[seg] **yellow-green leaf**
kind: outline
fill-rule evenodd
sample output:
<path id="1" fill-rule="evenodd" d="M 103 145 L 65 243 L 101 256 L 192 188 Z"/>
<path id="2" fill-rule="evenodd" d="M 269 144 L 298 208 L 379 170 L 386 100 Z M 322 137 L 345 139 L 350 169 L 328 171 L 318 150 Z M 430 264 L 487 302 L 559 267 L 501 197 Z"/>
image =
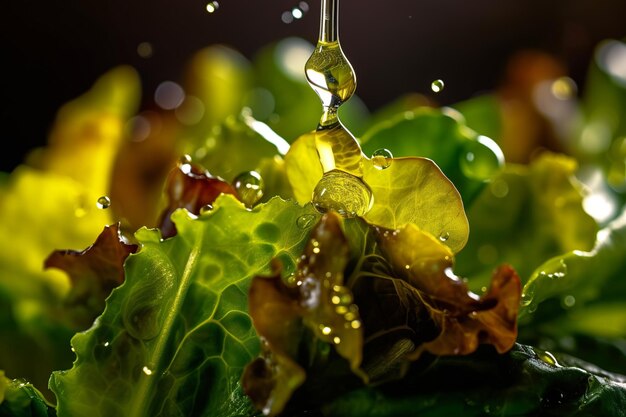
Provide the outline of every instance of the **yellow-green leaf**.
<path id="1" fill-rule="evenodd" d="M 370 187 L 374 200 L 372 208 L 364 217 L 368 222 L 391 229 L 395 229 L 411 223 L 441 239 L 456 253 L 463 248 L 468 238 L 469 228 L 462 200 L 456 188 L 433 161 L 427 158 L 410 157 L 393 159 L 389 167 L 385 169 L 378 169 L 370 159 L 363 157 L 362 162 L 365 183 Z M 297 201 L 302 205 L 310 201 L 315 186 L 324 173 L 316 150 L 314 133 L 307 133 L 298 138 L 292 145 L 285 158 L 287 173 Z"/>
<path id="2" fill-rule="evenodd" d="M 432 160 L 425 158 L 410 157 L 394 159 L 388 168 L 381 170 L 375 167 L 371 160 L 364 160 L 364 179 L 371 189 L 374 197 L 373 208 L 363 217 L 369 222 L 392 229 L 396 229 L 409 224 L 413 224 L 437 237 L 455 253 L 461 250 L 467 241 L 469 233 L 469 226 L 460 195 L 454 186 Z"/>
<path id="3" fill-rule="evenodd" d="M 311 201 L 314 189 L 318 182 L 323 177 L 323 171 L 315 145 L 315 132 L 309 132 L 299 137 L 291 146 L 285 157 L 286 169 L 287 175 L 297 202 L 302 205 Z"/>

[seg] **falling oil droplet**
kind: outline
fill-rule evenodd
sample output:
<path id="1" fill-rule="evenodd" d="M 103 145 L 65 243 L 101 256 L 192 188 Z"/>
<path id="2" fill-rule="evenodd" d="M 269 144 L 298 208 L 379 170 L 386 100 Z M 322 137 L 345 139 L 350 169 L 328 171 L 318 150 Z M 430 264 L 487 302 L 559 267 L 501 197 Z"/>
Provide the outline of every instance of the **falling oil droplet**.
<path id="1" fill-rule="evenodd" d="M 299 217 L 296 222 L 297 226 L 301 229 L 307 229 L 313 226 L 313 225 L 316 220 L 316 216 L 312 214 L 307 214 Z"/>
<path id="2" fill-rule="evenodd" d="M 247 171 L 237 176 L 234 181 L 234 187 L 236 190 L 241 201 L 249 208 L 253 207 L 256 203 L 260 201 L 264 194 L 264 182 L 260 174 L 255 171 Z"/>
<path id="3" fill-rule="evenodd" d="M 372 162 L 376 168 L 382 170 L 387 168 L 391 165 L 393 158 L 392 152 L 387 149 L 382 148 L 374 151 L 371 158 Z"/>
<path id="4" fill-rule="evenodd" d="M 99 197 L 96 204 L 99 209 L 106 209 L 110 207 L 111 203 L 111 201 L 109 197 L 107 196 L 103 196 Z"/>
<path id="5" fill-rule="evenodd" d="M 463 147 L 463 151 L 461 154 L 459 163 L 462 171 L 466 176 L 478 180 L 483 181 L 487 180 L 497 173 L 504 166 L 504 156 L 498 145 L 490 138 L 484 136 L 480 136 L 475 140 L 467 141 Z"/>
<path id="6" fill-rule="evenodd" d="M 440 79 L 436 79 L 438 80 L 434 80 L 431 84 L 431 90 L 436 93 L 437 93 L 441 92 L 444 88 L 444 81 Z"/>
<path id="7" fill-rule="evenodd" d="M 315 145 L 324 173 L 314 190 L 312 201 L 317 210 L 323 213 L 333 210 L 345 217 L 363 216 L 372 206 L 372 192 L 362 179 L 363 174 L 362 163 L 364 156 L 357 140 L 339 121 L 339 107 L 352 97 L 356 89 L 356 77 L 353 69 L 343 52 L 339 40 L 339 0 L 322 0 L 320 30 L 317 45 L 305 65 L 305 76 L 310 86 L 318 95 L 322 103 L 323 111 L 321 119 L 315 132 Z"/>
<path id="8" fill-rule="evenodd" d="M 450 236 L 449 232 L 445 231 L 443 233 L 442 231 L 440 235 L 439 236 L 439 240 L 443 242 L 446 242 L 450 237 Z"/>
<path id="9" fill-rule="evenodd" d="M 209 13 L 214 13 L 219 7 L 219 3 L 216 1 L 211 1 L 213 2 L 209 2 L 206 6 L 206 11 Z"/>

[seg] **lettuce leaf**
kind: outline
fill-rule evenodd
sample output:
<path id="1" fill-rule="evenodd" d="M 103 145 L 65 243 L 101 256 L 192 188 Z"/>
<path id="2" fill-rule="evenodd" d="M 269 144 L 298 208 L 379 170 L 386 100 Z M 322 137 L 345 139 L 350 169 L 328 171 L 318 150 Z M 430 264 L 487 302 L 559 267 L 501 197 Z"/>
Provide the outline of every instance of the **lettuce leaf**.
<path id="1" fill-rule="evenodd" d="M 411 224 L 395 231 L 373 227 L 361 219 L 342 220 L 336 213 L 326 213 L 312 231 L 309 242 L 294 274 L 284 278 L 278 264 L 271 276 L 256 276 L 252 282 L 249 295 L 250 313 L 263 347 L 261 356 L 247 366 L 243 376 L 244 390 L 253 400 L 257 408 L 272 416 L 291 412 L 335 397 L 348 389 L 402 378 L 412 362 L 428 355 L 470 355 L 482 344 L 492 344 L 500 354 L 510 350 L 517 337 L 517 318 L 521 289 L 519 278 L 511 268 L 503 267 L 495 273 L 490 291 L 481 297 L 469 292 L 464 282 L 452 273 L 453 252 L 433 236 Z M 329 390 L 334 383 L 341 386 Z"/>
<path id="2" fill-rule="evenodd" d="M 0 416 L 21 417 L 52 417 L 56 416 L 54 408 L 33 385 L 27 382 L 19 380 L 10 380 L 5 376 L 4 371 L 0 370 Z"/>
<path id="3" fill-rule="evenodd" d="M 502 174 L 493 179 L 468 210 L 468 217 L 472 230 L 467 246 L 458 254 L 456 271 L 460 274 L 471 278 L 470 284 L 473 289 L 477 290 L 486 285 L 494 267 L 504 262 L 511 264 L 519 274 L 523 283 L 527 282 L 535 269 L 552 257 L 574 250 L 586 251 L 592 248 L 598 227 L 594 219 L 584 211 L 582 204 L 585 189 L 575 176 L 577 165 L 575 160 L 565 155 L 544 152 L 529 165 L 508 164 Z"/>
<path id="4" fill-rule="evenodd" d="M 411 223 L 437 236 L 456 252 L 463 248 L 467 240 L 469 228 L 462 200 L 456 188 L 431 159 L 411 157 L 403 158 L 393 158 L 387 168 L 382 170 L 376 167 L 372 160 L 363 155 L 361 162 L 363 170 L 363 180 L 372 189 L 373 205 L 370 211 L 364 215 L 365 219 L 373 224 L 392 229 L 399 228 Z M 315 132 L 309 132 L 299 137 L 291 146 L 285 158 L 287 176 L 293 189 L 296 200 L 301 204 L 306 204 L 311 200 L 315 186 L 322 177 L 323 171 L 315 145 Z"/>
<path id="5" fill-rule="evenodd" d="M 595 246 L 589 251 L 573 251 L 550 259 L 537 268 L 524 288 L 524 301 L 519 322 L 523 329 L 521 336 L 525 342 L 556 349 L 597 364 L 612 371 L 626 373 L 626 363 L 620 359 L 621 352 L 625 352 L 624 341 L 626 334 L 626 320 L 624 299 L 626 291 L 622 272 L 626 264 L 626 214 L 622 214 L 599 232 Z"/>
<path id="6" fill-rule="evenodd" d="M 616 417 L 621 415 L 626 406 L 625 376 L 611 373 L 574 358 L 556 357 L 550 353 L 525 345 L 517 344 L 505 355 L 496 355 L 491 349 L 482 349 L 471 356 L 461 357 L 441 357 L 429 369 L 417 368 L 402 381 L 380 387 L 372 387 L 355 390 L 322 407 L 321 414 L 326 417 L 350 416 L 356 417 L 415 416 L 441 417 L 453 415 L 480 416 L 598 416 Z"/>
<path id="7" fill-rule="evenodd" d="M 432 159 L 452 182 L 459 191 L 466 206 L 471 206 L 473 200 L 484 187 L 488 181 L 504 167 L 504 157 L 498 145 L 489 138 L 481 135 L 467 127 L 461 114 L 450 108 L 437 109 L 428 107 L 417 107 L 383 121 L 369 129 L 361 139 L 363 150 L 367 155 L 372 155 L 377 149 L 389 149 L 395 157 L 417 156 Z"/>
<path id="8" fill-rule="evenodd" d="M 127 257 L 138 249 L 137 245 L 127 243 L 120 233 L 120 225 L 106 226 L 96 240 L 93 245 L 82 251 L 69 250 L 55 251 L 44 261 L 44 268 L 55 268 L 66 272 L 71 282 L 71 289 L 63 301 L 63 305 L 72 327 L 83 329 L 88 328 L 104 309 L 105 300 L 114 288 L 120 285 L 124 280 L 124 274 L 123 265 Z"/>
<path id="9" fill-rule="evenodd" d="M 128 258 L 125 265 L 126 277 L 124 284 L 113 291 L 107 301 L 105 310 L 90 329 L 73 337 L 71 342 L 77 357 L 71 370 L 53 372 L 49 385 L 57 397 L 58 416 L 167 416 L 208 415 L 233 416 L 251 413 L 249 400 L 240 390 L 239 377 L 243 368 L 259 352 L 259 343 L 247 311 L 247 291 L 252 275 L 270 272 L 270 259 L 277 257 L 292 268 L 301 252 L 308 229 L 297 221 L 302 216 L 315 216 L 311 207 L 304 208 L 277 198 L 249 210 L 231 196 L 225 195 L 217 199 L 212 210 L 195 219 L 182 209 L 171 214 L 178 232 L 173 238 L 162 240 L 157 230 L 141 229 L 135 234 L 142 248 Z"/>

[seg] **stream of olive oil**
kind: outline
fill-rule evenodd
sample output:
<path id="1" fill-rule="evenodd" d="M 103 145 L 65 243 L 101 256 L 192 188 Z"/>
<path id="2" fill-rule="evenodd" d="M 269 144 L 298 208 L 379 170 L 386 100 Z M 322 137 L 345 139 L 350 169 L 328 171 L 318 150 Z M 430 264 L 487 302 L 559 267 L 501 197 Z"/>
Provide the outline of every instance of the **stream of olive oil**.
<path id="1" fill-rule="evenodd" d="M 322 0 L 321 5 L 319 38 L 315 49 L 305 65 L 305 73 L 309 84 L 321 99 L 323 112 L 315 134 L 315 144 L 324 173 L 314 190 L 312 201 L 319 212 L 335 211 L 345 217 L 361 216 L 368 212 L 373 203 L 372 192 L 362 179 L 363 175 L 362 161 L 364 156 L 359 144 L 353 135 L 344 127 L 339 119 L 338 112 L 340 106 L 354 95 L 356 88 L 356 77 L 353 69 L 343 52 L 339 40 L 339 0 Z"/>

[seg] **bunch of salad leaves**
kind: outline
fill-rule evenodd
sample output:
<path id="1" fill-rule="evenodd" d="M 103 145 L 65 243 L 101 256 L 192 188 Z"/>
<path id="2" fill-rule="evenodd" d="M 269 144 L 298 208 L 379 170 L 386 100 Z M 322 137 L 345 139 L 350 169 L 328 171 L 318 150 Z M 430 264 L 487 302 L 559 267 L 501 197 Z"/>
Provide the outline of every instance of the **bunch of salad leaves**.
<path id="1" fill-rule="evenodd" d="M 363 218 L 344 219 L 334 212 L 318 213 L 309 202 L 322 172 L 311 134 L 321 114 L 318 99 L 289 59 L 313 50 L 305 40 L 290 38 L 265 47 L 252 61 L 223 44 L 201 49 L 190 61 L 182 83 L 187 98 L 175 111 L 140 107 L 140 78 L 133 68 L 122 66 L 105 73 L 91 89 L 59 110 L 46 147 L 33 150 L 19 168 L 2 176 L 0 187 L 0 301 L 0 416 L 353 416 L 542 415 L 618 416 L 626 407 L 626 262 L 626 218 L 623 208 L 626 78 L 611 65 L 611 56 L 626 49 L 625 43 L 611 39 L 599 45 L 583 96 L 567 94 L 568 76 L 551 71 L 529 84 L 510 82 L 500 89 L 450 107 L 438 106 L 435 99 L 412 92 L 372 114 L 357 96 L 340 108 L 341 119 L 357 136 L 363 150 L 364 179 L 373 192 L 374 206 Z M 529 152 L 516 144 L 516 122 L 523 119 L 550 128 L 550 137 L 528 136 L 542 145 Z M 570 110 L 556 117 L 527 94 L 530 87 Z M 382 167 L 369 156 L 384 148 L 394 155 Z M 605 201 L 603 212 L 591 203 Z"/>

